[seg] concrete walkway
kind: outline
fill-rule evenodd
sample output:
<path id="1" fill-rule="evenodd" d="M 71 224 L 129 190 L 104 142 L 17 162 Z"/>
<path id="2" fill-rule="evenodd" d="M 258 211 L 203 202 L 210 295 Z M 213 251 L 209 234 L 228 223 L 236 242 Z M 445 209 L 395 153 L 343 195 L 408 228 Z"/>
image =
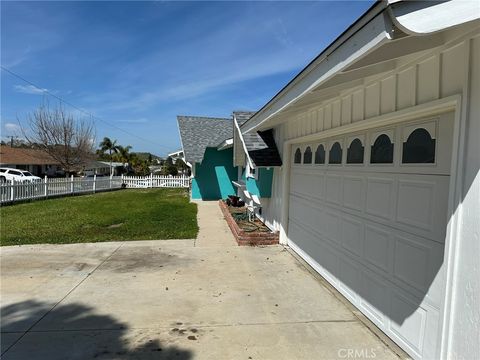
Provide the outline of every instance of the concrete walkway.
<path id="1" fill-rule="evenodd" d="M 200 233 L 198 240 L 142 241 L 65 245 L 44 245 L 1 248 L 1 333 L 3 359 L 219 359 L 346 359 L 348 354 L 364 354 L 359 358 L 398 359 L 397 355 L 377 336 L 368 329 L 349 308 L 336 297 L 282 246 L 258 248 L 236 246 L 213 203 L 201 203 L 199 207 Z"/>
<path id="2" fill-rule="evenodd" d="M 198 215 L 197 215 L 199 227 L 199 232 L 196 240 L 195 245 L 200 247 L 219 246 L 227 247 L 232 246 L 238 246 L 224 218 L 219 206 L 218 201 L 207 201 L 203 202 L 197 202 L 198 208 Z"/>

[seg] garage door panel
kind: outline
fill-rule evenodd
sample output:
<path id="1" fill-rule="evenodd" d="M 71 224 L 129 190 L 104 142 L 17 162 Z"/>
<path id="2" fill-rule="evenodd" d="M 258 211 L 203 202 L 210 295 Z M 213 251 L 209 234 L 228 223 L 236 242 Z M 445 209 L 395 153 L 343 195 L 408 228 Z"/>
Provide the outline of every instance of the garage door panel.
<path id="1" fill-rule="evenodd" d="M 313 168 L 309 171 L 301 170 L 296 169 L 292 176 L 291 184 L 291 192 L 300 196 L 310 198 L 312 197 L 323 201 L 325 194 L 325 190 L 324 173 L 317 169 Z"/>
<path id="2" fill-rule="evenodd" d="M 434 208 L 435 183 L 426 181 L 411 180 L 399 179 L 398 184 L 397 221 L 405 225 L 417 227 L 423 230 L 432 231 L 433 219 L 435 213 Z"/>
<path id="3" fill-rule="evenodd" d="M 365 184 L 364 178 L 356 176 L 351 176 L 345 175 L 343 185 L 343 206 L 355 210 L 362 212 L 364 209 L 365 199 L 364 201 L 365 193 Z"/>
<path id="4" fill-rule="evenodd" d="M 339 271 L 337 277 L 339 281 L 339 290 L 353 303 L 358 303 L 359 299 L 356 290 L 361 279 L 361 273 L 359 268 L 347 257 L 340 257 L 338 261 Z"/>
<path id="5" fill-rule="evenodd" d="M 417 303 L 399 293 L 394 291 L 391 295 L 390 310 L 391 308 L 390 321 L 390 331 L 394 334 L 410 348 L 419 355 L 422 353 L 423 347 L 423 341 L 426 329 L 427 319 L 427 313 L 425 309 L 418 307 Z"/>
<path id="6" fill-rule="evenodd" d="M 391 252 L 393 240 L 391 234 L 386 227 L 382 227 L 378 225 L 370 224 L 366 224 L 365 227 L 364 248 L 365 260 L 370 264 L 382 271 L 389 273 L 392 273 L 393 265 L 391 261 Z"/>
<path id="7" fill-rule="evenodd" d="M 431 248 L 423 241 L 415 240 L 401 236 L 396 236 L 394 242 L 395 246 L 394 269 L 394 277 L 404 282 L 406 286 L 412 286 L 420 291 L 427 291 L 430 283 L 429 280 L 429 266 L 431 261 L 432 253 Z"/>
<path id="8" fill-rule="evenodd" d="M 338 273 L 338 253 L 330 246 L 325 242 L 320 241 L 317 235 L 305 230 L 301 225 L 297 224 L 293 221 L 290 221 L 289 230 L 292 236 L 299 240 L 294 246 L 298 247 L 306 254 L 313 254 L 310 258 L 318 264 L 322 264 L 321 268 L 323 269 L 322 275 L 326 277 L 328 281 L 333 284 L 337 284 L 337 280 L 332 274 Z"/>
<path id="9" fill-rule="evenodd" d="M 393 198 L 394 200 L 395 183 L 393 178 L 379 177 L 369 176 L 367 179 L 366 213 L 389 221 L 393 220 L 394 209 Z"/>
<path id="10" fill-rule="evenodd" d="M 386 319 L 384 314 L 389 305 L 388 302 L 389 296 L 388 283 L 381 278 L 377 276 L 372 272 L 367 270 L 362 273 L 362 280 L 360 306 L 370 317 L 376 325 L 383 329 L 387 326 Z"/>
<path id="11" fill-rule="evenodd" d="M 341 222 L 342 246 L 347 250 L 359 257 L 363 257 L 363 240 L 364 236 L 363 224 L 362 222 L 351 217 L 343 216 Z"/>
<path id="12" fill-rule="evenodd" d="M 337 205 L 341 205 L 342 203 L 342 176 L 340 175 L 326 175 L 326 201 Z"/>

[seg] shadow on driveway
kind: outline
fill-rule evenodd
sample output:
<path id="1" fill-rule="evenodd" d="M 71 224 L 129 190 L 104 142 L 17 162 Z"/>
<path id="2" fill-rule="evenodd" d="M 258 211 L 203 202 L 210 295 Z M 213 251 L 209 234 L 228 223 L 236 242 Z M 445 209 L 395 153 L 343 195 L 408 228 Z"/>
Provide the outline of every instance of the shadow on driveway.
<path id="1" fill-rule="evenodd" d="M 107 315 L 96 314 L 93 308 L 80 304 L 59 305 L 52 309 L 52 304 L 45 303 L 33 300 L 29 300 L 5 306 L 1 310 L 1 345 L 2 359 L 121 359 L 173 359 L 186 360 L 194 358 L 192 352 L 173 345 L 162 344 L 158 339 L 149 339 L 142 336 L 140 344 L 133 344 L 125 337 L 128 327 L 111 316 Z M 52 316 L 56 320 L 54 326 L 45 329 L 38 325 L 42 318 Z M 84 324 L 97 324 L 94 329 L 85 328 Z"/>

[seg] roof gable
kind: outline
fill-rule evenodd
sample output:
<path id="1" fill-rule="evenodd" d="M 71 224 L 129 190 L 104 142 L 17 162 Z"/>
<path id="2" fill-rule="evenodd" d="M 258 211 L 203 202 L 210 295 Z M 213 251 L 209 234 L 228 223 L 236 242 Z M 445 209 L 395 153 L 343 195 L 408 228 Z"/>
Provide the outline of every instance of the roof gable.
<path id="1" fill-rule="evenodd" d="M 202 162 L 205 151 L 207 147 L 217 147 L 218 144 L 227 139 L 233 137 L 233 120 L 230 118 L 220 118 L 189 116 L 177 116 L 177 120 L 182 144 L 186 161 L 192 164 L 198 162 L 198 163 Z"/>

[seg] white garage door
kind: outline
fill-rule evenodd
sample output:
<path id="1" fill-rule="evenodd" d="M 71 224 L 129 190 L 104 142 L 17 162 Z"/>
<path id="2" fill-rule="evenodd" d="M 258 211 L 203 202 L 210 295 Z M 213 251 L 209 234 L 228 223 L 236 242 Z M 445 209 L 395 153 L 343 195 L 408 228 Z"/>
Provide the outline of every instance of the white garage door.
<path id="1" fill-rule="evenodd" d="M 443 253 L 446 229 L 453 125 L 453 113 L 448 113 L 437 117 L 326 139 L 313 143 L 293 145 L 291 173 L 288 236 L 290 245 L 348 299 L 390 337 L 415 358 L 438 359 L 440 318 L 444 289 Z"/>

